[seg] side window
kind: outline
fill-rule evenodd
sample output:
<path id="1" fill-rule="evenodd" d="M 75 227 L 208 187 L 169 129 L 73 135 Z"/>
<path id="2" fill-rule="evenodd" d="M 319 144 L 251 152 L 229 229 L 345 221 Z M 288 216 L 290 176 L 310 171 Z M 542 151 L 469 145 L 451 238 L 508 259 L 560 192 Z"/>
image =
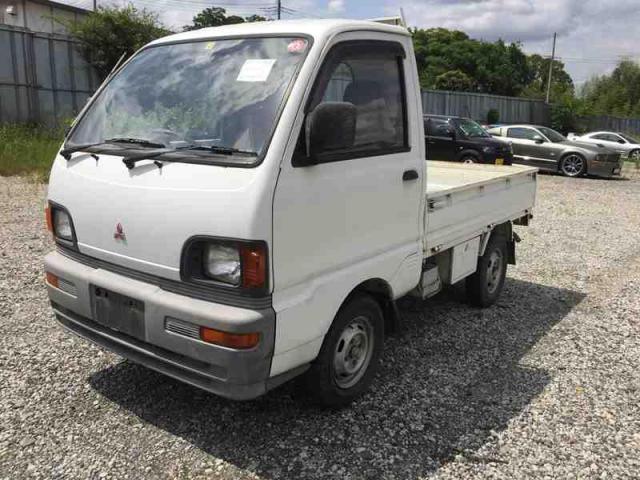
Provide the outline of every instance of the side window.
<path id="1" fill-rule="evenodd" d="M 591 136 L 591 138 L 599 140 L 608 141 L 613 141 L 613 142 L 617 141 L 617 137 L 616 139 L 615 136 L 607 134 L 599 134 Z"/>
<path id="2" fill-rule="evenodd" d="M 296 155 L 306 154 L 308 150 L 318 163 L 394 153 L 408 150 L 408 135 L 406 101 L 403 65 L 404 51 L 400 43 L 381 41 L 354 42 L 339 43 L 329 54 L 316 81 L 307 111 L 304 132 L 306 138 L 299 141 Z M 327 110 L 332 110 L 342 116 L 353 115 L 356 119 L 345 124 L 342 117 L 336 118 Z M 313 141 L 320 137 L 320 143 Z"/>
<path id="3" fill-rule="evenodd" d="M 507 137 L 521 139 L 533 140 L 536 135 L 538 135 L 534 130 L 527 128 L 515 127 L 517 128 L 508 128 L 507 133 Z"/>
<path id="4" fill-rule="evenodd" d="M 430 136 L 448 136 L 447 131 L 450 127 L 447 120 L 442 118 L 429 118 L 428 121 L 427 134 Z"/>

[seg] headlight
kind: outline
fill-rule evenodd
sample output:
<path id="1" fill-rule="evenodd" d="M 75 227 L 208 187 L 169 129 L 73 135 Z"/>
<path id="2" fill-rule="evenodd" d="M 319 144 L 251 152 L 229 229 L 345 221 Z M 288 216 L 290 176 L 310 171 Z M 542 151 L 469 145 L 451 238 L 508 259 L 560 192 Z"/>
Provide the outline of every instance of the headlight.
<path id="1" fill-rule="evenodd" d="M 267 286 L 267 247 L 265 242 L 221 239 L 199 236 L 189 240 L 185 246 L 181 266 L 181 277 L 185 282 L 223 286 L 242 289 L 255 294 L 262 294 L 266 292 Z"/>
<path id="2" fill-rule="evenodd" d="M 204 273 L 211 279 L 236 286 L 240 284 L 241 274 L 241 265 L 239 249 L 235 246 L 229 246 L 218 244 L 209 244 L 205 247 L 204 264 Z"/>
<path id="3" fill-rule="evenodd" d="M 73 231 L 71 223 L 71 219 L 69 215 L 66 211 L 57 208 L 52 211 L 53 219 L 53 227 L 54 235 L 59 238 L 69 241 L 73 241 Z"/>
<path id="4" fill-rule="evenodd" d="M 71 217 L 68 211 L 63 207 L 52 202 L 48 202 L 45 209 L 47 226 L 56 241 L 66 246 L 75 248 L 76 240 L 75 231 Z"/>

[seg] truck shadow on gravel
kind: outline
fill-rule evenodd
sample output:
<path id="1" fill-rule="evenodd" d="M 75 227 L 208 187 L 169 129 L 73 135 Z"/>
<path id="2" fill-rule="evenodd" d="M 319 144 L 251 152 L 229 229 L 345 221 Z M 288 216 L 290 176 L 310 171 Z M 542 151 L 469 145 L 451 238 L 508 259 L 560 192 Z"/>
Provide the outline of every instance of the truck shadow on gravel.
<path id="1" fill-rule="evenodd" d="M 521 359 L 551 328 L 565 317 L 584 297 L 581 293 L 508 278 L 501 302 L 488 310 L 477 310 L 463 303 L 463 289 L 454 288 L 425 303 L 401 300 L 401 312 L 404 318 L 402 331 L 387 339 L 380 372 L 370 393 L 350 407 L 340 411 L 324 411 L 310 405 L 294 384 L 286 385 L 255 401 L 242 403 L 227 401 L 128 362 L 122 362 L 93 375 L 89 382 L 101 394 L 153 425 L 188 441 L 196 447 L 237 467 L 267 478 L 309 478 L 332 477 L 348 478 L 415 477 L 431 473 L 459 454 L 468 462 L 491 463 L 505 460 L 477 451 L 482 445 L 495 443 L 495 433 L 505 429 L 508 422 L 522 412 L 551 380 L 550 372 L 527 366 Z"/>

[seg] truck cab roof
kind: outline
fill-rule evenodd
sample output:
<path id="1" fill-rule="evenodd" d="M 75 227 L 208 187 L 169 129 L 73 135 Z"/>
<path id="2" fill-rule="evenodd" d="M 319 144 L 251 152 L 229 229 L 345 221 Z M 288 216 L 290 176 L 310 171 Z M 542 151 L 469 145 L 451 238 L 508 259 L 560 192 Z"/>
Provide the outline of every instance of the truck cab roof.
<path id="1" fill-rule="evenodd" d="M 213 38 L 230 37 L 263 36 L 289 34 L 301 34 L 310 35 L 315 38 L 322 38 L 348 31 L 374 31 L 406 36 L 411 36 L 407 28 L 372 21 L 340 19 L 313 19 L 311 20 L 290 20 L 255 22 L 213 27 L 183 32 L 167 36 L 151 42 L 148 46 L 185 41 L 195 41 Z"/>

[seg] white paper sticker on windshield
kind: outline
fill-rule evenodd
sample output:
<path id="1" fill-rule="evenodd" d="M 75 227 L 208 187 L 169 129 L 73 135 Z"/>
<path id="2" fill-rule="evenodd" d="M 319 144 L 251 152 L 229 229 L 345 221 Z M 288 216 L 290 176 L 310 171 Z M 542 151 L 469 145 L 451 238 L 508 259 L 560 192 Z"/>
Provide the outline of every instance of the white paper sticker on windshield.
<path id="1" fill-rule="evenodd" d="M 262 82 L 266 81 L 277 59 L 247 59 L 243 65 L 237 77 L 237 81 L 242 82 Z"/>

